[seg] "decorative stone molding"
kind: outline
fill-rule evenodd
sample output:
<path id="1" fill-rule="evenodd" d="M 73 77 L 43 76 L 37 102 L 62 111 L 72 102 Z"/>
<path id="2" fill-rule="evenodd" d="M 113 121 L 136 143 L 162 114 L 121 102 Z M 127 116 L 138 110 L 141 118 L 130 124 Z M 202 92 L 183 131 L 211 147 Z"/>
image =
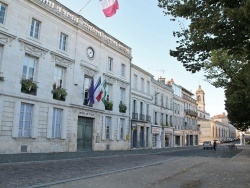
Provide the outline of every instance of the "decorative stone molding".
<path id="1" fill-rule="evenodd" d="M 12 42 L 12 41 L 17 38 L 16 37 L 16 36 L 10 34 L 0 30 L 0 44 L 5 45 L 5 44 L 9 44 L 10 47 Z"/>
<path id="2" fill-rule="evenodd" d="M 95 77 L 98 72 L 97 70 L 92 68 L 88 66 L 83 64 L 84 63 L 79 64 L 82 66 L 84 74 L 85 74 L 91 77 Z"/>
<path id="3" fill-rule="evenodd" d="M 27 53 L 34 56 L 38 57 L 42 57 L 44 58 L 46 53 L 49 51 L 49 50 L 39 46 L 23 39 L 20 38 L 18 39 L 20 43 L 20 50 L 24 50 Z"/>
<path id="4" fill-rule="evenodd" d="M 55 0 L 28 0 L 31 2 L 39 6 L 66 21 L 79 28 L 87 33 L 103 42 L 105 44 L 116 50 L 131 59 L 132 57 L 131 52 L 132 54 L 132 49 L 115 38 L 99 28 L 95 25 L 90 22 L 80 15 L 72 11 Z"/>
<path id="5" fill-rule="evenodd" d="M 123 88 L 127 88 L 129 85 L 129 83 L 121 80 L 119 79 L 117 79 L 117 82 L 119 86 Z"/>
<path id="6" fill-rule="evenodd" d="M 59 65 L 66 68 L 70 67 L 71 69 L 71 65 L 75 62 L 75 60 L 65 57 L 55 52 L 51 51 L 50 53 L 51 53 L 52 62 L 55 62 L 55 64 Z"/>
<path id="7" fill-rule="evenodd" d="M 106 82 L 112 84 L 114 84 L 116 82 L 116 78 L 110 75 L 104 73 L 103 75 L 105 80 L 106 78 Z"/>

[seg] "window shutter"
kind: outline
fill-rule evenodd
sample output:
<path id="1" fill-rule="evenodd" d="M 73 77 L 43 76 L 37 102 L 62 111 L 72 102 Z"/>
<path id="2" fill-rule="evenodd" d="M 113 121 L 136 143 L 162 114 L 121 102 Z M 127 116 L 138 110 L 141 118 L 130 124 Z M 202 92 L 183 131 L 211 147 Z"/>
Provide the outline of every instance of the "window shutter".
<path id="1" fill-rule="evenodd" d="M 13 125 L 12 132 L 12 137 L 14 138 L 18 138 L 19 121 L 20 115 L 20 108 L 21 104 L 20 101 L 17 101 L 15 102 L 14 113 Z"/>
<path id="2" fill-rule="evenodd" d="M 31 132 L 32 130 L 31 134 L 31 138 L 37 138 L 38 130 L 39 114 L 39 107 L 38 105 L 34 106 L 36 105 L 33 106 L 33 111 L 34 113 L 32 119 L 33 117 L 32 123 L 32 127 Z"/>
<path id="3" fill-rule="evenodd" d="M 67 139 L 67 126 L 68 122 L 67 124 L 68 116 L 67 117 L 68 113 L 64 108 L 63 112 L 62 123 L 61 127 L 62 125 L 61 129 L 62 127 L 61 134 L 61 139 Z"/>
<path id="4" fill-rule="evenodd" d="M 0 99 L 0 112 L 3 112 L 3 103 L 4 103 L 3 99 Z M 1 132 L 2 118 L 2 114 L 4 113 L 0 114 L 0 134 Z M 1 51 L 0 49 L 0 54 L 1 52 Z M 0 48 L 1 49 L 1 46 Z"/>
<path id="5" fill-rule="evenodd" d="M 124 128 L 123 135 L 123 139 L 126 140 L 127 128 L 126 118 L 125 120 L 124 118 Z"/>
<path id="6" fill-rule="evenodd" d="M 117 139 L 119 142 L 120 138 L 120 119 L 118 119 L 117 128 Z"/>
<path id="7" fill-rule="evenodd" d="M 105 129 L 105 125 L 106 119 L 105 117 L 102 117 L 102 134 L 101 139 L 104 140 L 106 139 Z"/>
<path id="8" fill-rule="evenodd" d="M 48 117 L 47 123 L 48 121 L 47 126 L 47 138 L 50 139 L 52 135 L 52 127 L 53 113 L 53 107 L 49 107 L 48 111 L 48 115 L 47 119 Z"/>
<path id="9" fill-rule="evenodd" d="M 111 118 L 110 132 L 110 140 L 114 140 L 114 128 L 115 122 L 118 122 L 114 120 L 116 119 L 115 118 Z"/>

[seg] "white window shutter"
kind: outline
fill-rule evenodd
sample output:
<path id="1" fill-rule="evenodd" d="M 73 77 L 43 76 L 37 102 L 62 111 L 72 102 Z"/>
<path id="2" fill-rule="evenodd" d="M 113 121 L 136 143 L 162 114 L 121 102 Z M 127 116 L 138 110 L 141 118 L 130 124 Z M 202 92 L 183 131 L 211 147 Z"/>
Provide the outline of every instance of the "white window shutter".
<path id="1" fill-rule="evenodd" d="M 20 115 L 20 110 L 21 102 L 19 101 L 17 101 L 15 102 L 14 113 L 13 125 L 12 132 L 12 137 L 14 138 L 18 138 L 19 121 Z"/>
<path id="2" fill-rule="evenodd" d="M 114 129 L 115 119 L 113 118 L 111 118 L 110 131 L 110 140 L 114 140 Z"/>
<path id="3" fill-rule="evenodd" d="M 52 135 L 52 127 L 53 113 L 53 107 L 49 107 L 48 112 L 47 128 L 47 138 L 50 139 Z"/>
<path id="4" fill-rule="evenodd" d="M 38 130 L 39 114 L 39 107 L 38 105 L 34 105 L 33 108 L 32 123 L 31 134 L 31 138 L 37 138 Z"/>
<path id="5" fill-rule="evenodd" d="M 118 119 L 117 128 L 117 139 L 119 142 L 120 138 L 120 118 Z"/>
<path id="6" fill-rule="evenodd" d="M 61 133 L 61 139 L 67 139 L 67 128 L 68 122 L 67 124 L 68 120 L 67 122 L 68 118 L 68 113 L 65 108 L 64 110 L 63 108 L 62 126 L 61 124 L 62 127 L 60 128 L 62 128 Z"/>
<path id="7" fill-rule="evenodd" d="M 102 117 L 102 134 L 101 139 L 104 140 L 106 139 L 105 129 L 105 125 L 106 119 L 105 117 Z"/>
<path id="8" fill-rule="evenodd" d="M 124 140 L 126 140 L 127 128 L 126 118 L 125 120 L 124 118 L 124 126 L 123 135 L 122 135 Z"/>
<path id="9" fill-rule="evenodd" d="M 3 107 L 4 102 L 3 99 L 0 99 L 0 112 L 2 112 L 3 112 Z M 2 114 L 4 113 L 1 113 L 0 116 L 0 134 L 1 132 L 2 118 Z M 0 47 L 0 49 L 1 49 L 1 48 Z"/>

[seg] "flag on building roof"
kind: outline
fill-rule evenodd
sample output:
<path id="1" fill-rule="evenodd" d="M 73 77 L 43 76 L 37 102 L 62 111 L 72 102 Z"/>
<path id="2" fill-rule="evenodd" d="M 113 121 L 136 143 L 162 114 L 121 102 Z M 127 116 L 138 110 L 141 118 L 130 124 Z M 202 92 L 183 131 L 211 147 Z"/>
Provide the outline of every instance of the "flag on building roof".
<path id="1" fill-rule="evenodd" d="M 101 75 L 98 79 L 98 80 L 95 86 L 94 91 L 95 95 L 93 96 L 95 96 L 95 100 L 99 101 L 98 102 L 102 99 L 103 89 L 101 83 Z"/>
<path id="2" fill-rule="evenodd" d="M 91 104 L 94 104 L 95 100 L 94 99 L 94 91 L 95 93 L 94 88 L 94 78 L 92 78 L 89 90 L 89 100 Z"/>
<path id="3" fill-rule="evenodd" d="M 118 0 L 99 0 L 100 4 L 101 7 L 106 17 L 110 17 L 114 15 L 119 7 Z"/>

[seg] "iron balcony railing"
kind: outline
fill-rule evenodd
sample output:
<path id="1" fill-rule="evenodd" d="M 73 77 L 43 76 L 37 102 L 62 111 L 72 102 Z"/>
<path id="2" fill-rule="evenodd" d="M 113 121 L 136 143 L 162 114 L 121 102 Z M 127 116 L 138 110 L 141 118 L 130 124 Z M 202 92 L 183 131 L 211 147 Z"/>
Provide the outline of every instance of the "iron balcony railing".
<path id="1" fill-rule="evenodd" d="M 138 113 L 132 113 L 132 119 L 134 120 L 138 120 Z"/>
<path id="2" fill-rule="evenodd" d="M 144 121 L 145 121 L 145 115 L 143 114 L 139 114 L 139 120 Z"/>

